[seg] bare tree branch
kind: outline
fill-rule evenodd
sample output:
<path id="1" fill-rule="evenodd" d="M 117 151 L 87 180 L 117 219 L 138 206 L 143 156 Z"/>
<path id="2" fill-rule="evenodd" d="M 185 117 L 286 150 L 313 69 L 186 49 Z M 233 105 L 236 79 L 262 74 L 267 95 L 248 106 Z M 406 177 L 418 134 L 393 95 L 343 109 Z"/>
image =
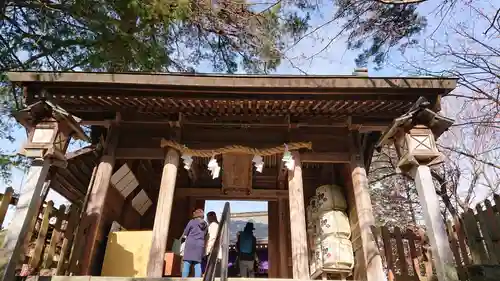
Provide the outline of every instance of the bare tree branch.
<path id="1" fill-rule="evenodd" d="M 417 4 L 420 3 L 427 1 L 428 0 L 374 0 L 383 4 L 401 5 Z"/>

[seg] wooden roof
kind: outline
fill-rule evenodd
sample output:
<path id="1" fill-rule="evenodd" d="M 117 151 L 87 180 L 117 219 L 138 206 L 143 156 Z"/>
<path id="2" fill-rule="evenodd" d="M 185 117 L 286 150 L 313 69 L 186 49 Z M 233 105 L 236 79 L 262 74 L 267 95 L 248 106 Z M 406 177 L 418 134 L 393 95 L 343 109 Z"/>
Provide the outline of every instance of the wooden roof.
<path id="1" fill-rule="evenodd" d="M 63 84 L 84 85 L 103 87 L 111 85 L 115 86 L 119 85 L 132 87 L 144 87 L 153 89 L 182 88 L 204 88 L 208 91 L 211 87 L 218 89 L 223 88 L 252 89 L 258 91 L 265 90 L 292 92 L 296 90 L 328 94 L 322 91 L 327 89 L 348 90 L 366 90 L 383 89 L 387 90 L 420 89 L 435 90 L 435 94 L 446 94 L 455 88 L 457 79 L 453 78 L 407 77 L 402 78 L 392 77 L 370 77 L 350 75 L 338 75 L 334 76 L 316 75 L 312 76 L 296 75 L 226 75 L 171 73 L 167 74 L 149 73 L 126 73 L 52 72 L 8 72 L 8 79 L 15 83 L 25 83 Z"/>
<path id="2" fill-rule="evenodd" d="M 100 120 L 113 118 L 114 114 L 119 111 L 131 119 L 157 119 L 178 121 L 179 113 L 188 118 L 213 118 L 249 115 L 261 117 L 289 117 L 293 119 L 316 117 L 331 119 L 343 118 L 347 116 L 380 117 L 391 119 L 402 114 L 408 110 L 418 97 L 423 96 L 433 102 L 441 95 L 445 95 L 456 87 L 456 78 L 410 78 L 347 76 L 299 76 L 217 75 L 188 74 L 102 73 L 69 72 L 61 73 L 37 72 L 9 72 L 8 77 L 14 84 L 25 86 L 25 97 L 28 104 L 44 96 L 54 100 L 65 109 L 85 120 Z"/>
<path id="3" fill-rule="evenodd" d="M 52 175 L 51 186 L 54 190 L 65 197 L 73 203 L 78 205 L 82 205 L 92 175 L 93 169 L 97 164 L 100 154 L 100 152 L 96 150 L 94 146 L 88 146 L 67 154 L 66 156 L 68 164 L 66 168 L 61 168 L 54 166 L 52 166 L 50 171 Z"/>

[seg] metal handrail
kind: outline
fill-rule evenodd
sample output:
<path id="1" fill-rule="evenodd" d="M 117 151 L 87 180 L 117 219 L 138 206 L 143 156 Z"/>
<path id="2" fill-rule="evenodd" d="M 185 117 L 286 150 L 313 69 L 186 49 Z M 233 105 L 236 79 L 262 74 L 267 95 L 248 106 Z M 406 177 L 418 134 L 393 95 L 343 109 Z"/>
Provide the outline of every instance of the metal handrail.
<path id="1" fill-rule="evenodd" d="M 227 201 L 224 206 L 224 207 L 218 227 L 216 239 L 208 259 L 206 267 L 204 276 L 203 277 L 203 281 L 213 281 L 215 277 L 215 273 L 217 260 L 218 255 L 220 250 L 222 250 L 222 257 L 220 267 L 221 272 L 220 277 L 220 281 L 227 281 L 228 277 L 229 239 L 230 210 L 230 205 Z"/>

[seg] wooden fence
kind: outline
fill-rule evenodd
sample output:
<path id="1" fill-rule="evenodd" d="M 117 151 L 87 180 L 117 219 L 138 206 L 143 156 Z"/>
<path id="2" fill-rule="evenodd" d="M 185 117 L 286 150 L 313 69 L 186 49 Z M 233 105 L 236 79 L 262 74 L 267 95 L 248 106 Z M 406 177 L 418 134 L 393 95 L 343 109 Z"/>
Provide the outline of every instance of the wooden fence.
<path id="1" fill-rule="evenodd" d="M 431 281 L 433 276 L 433 269 L 431 261 L 431 254 L 428 248 L 428 243 L 420 236 L 410 229 L 403 231 L 398 227 L 394 227 L 391 231 L 387 225 L 374 230 L 377 242 L 381 251 L 384 263 L 386 266 L 388 281 Z"/>
<path id="2" fill-rule="evenodd" d="M 65 275 L 68 270 L 69 261 L 76 229 L 78 224 L 79 216 L 79 211 L 77 207 L 72 204 L 67 211 L 65 204 L 56 209 L 52 201 L 44 202 L 39 214 L 36 219 L 32 232 L 28 234 L 25 256 L 26 256 L 19 275 L 23 276 L 34 275 Z"/>
<path id="3" fill-rule="evenodd" d="M 493 199 L 495 204 L 493 206 L 490 200 L 485 200 L 482 204 L 478 204 L 474 210 L 470 209 L 461 215 L 460 220 L 456 220 L 452 223 L 448 223 L 448 233 L 452 250 L 461 280 L 467 280 L 466 267 L 472 265 L 500 265 L 500 195 L 495 195 Z"/>
<path id="4" fill-rule="evenodd" d="M 2 228 L 6 214 L 10 205 L 16 205 L 17 203 L 17 199 L 14 195 L 14 191 L 11 187 L 7 187 L 5 192 L 4 194 L 0 194 L 0 229 Z"/>
<path id="5" fill-rule="evenodd" d="M 58 210 L 52 201 L 48 201 L 43 203 L 38 214 L 33 223 L 33 228 L 28 234 L 26 241 L 28 242 L 25 247 L 25 257 L 19 275 L 23 276 L 34 275 L 66 275 L 68 270 L 69 261 L 76 229 L 78 224 L 79 216 L 79 211 L 77 207 L 72 204 L 67 210 L 65 205 L 61 205 Z M 0 194 L 0 227 L 4 222 L 5 216 L 10 205 L 16 205 L 17 199 L 14 195 L 14 190 L 10 187 L 6 189 L 5 194 Z"/>
<path id="6" fill-rule="evenodd" d="M 447 231 L 459 278 L 462 281 L 468 281 L 467 267 L 471 265 L 500 265 L 500 195 L 494 195 L 494 206 L 489 200 L 485 200 L 482 204 L 478 204 L 474 210 L 470 209 L 453 220 L 447 223 Z M 435 279 L 430 249 L 424 233 L 419 234 L 410 229 L 403 231 L 397 227 L 390 229 L 386 226 L 373 230 L 386 267 L 389 281 L 430 281 Z"/>

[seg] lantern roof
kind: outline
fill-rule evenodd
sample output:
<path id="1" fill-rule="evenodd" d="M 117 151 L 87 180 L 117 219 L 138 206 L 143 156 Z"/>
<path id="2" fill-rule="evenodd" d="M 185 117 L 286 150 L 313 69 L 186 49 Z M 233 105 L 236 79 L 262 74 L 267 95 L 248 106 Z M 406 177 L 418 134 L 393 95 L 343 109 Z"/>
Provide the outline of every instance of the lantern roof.
<path id="1" fill-rule="evenodd" d="M 80 126 L 81 119 L 69 113 L 61 107 L 54 103 L 50 101 L 42 99 L 42 100 L 30 105 L 23 109 L 14 113 L 13 114 L 17 121 L 25 127 L 29 128 L 33 127 L 41 121 L 46 118 L 54 118 L 60 122 L 64 122 L 76 133 L 72 136 L 76 139 L 82 140 L 90 142 L 89 138 L 84 132 Z"/>
<path id="2" fill-rule="evenodd" d="M 389 143 L 401 129 L 407 132 L 417 125 L 424 125 L 431 130 L 436 140 L 453 124 L 454 120 L 443 116 L 436 112 L 435 112 L 428 108 L 430 104 L 424 97 L 420 97 L 410 109 L 407 113 L 397 118 L 395 118 L 388 130 L 386 130 L 375 147 L 379 148 Z"/>

